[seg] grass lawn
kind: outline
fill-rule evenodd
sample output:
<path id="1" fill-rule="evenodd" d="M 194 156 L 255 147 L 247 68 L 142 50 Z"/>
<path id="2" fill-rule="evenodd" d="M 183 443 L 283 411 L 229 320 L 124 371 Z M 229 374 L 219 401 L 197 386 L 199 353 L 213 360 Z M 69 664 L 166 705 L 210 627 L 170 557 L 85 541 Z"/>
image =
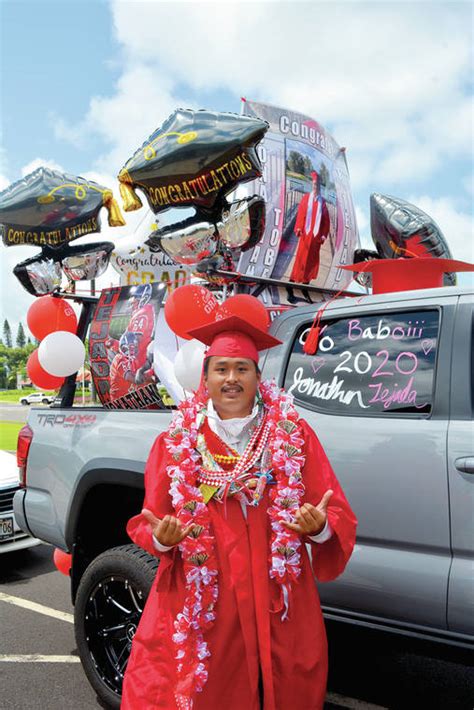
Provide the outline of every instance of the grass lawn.
<path id="1" fill-rule="evenodd" d="M 17 446 L 17 438 L 19 430 L 24 426 L 23 422 L 0 421 L 0 449 L 3 450 L 15 451 Z"/>

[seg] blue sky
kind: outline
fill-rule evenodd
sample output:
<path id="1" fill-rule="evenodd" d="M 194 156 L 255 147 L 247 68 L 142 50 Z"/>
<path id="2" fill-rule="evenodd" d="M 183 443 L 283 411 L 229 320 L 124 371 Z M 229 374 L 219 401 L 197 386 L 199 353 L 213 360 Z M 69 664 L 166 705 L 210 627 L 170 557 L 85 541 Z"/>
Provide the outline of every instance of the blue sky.
<path id="1" fill-rule="evenodd" d="M 455 257 L 474 261 L 472 215 L 473 186 L 472 89 L 472 4 L 468 2 L 261 2 L 221 3 L 100 0 L 0 0 L 2 85 L 1 90 L 2 140 L 0 189 L 42 164 L 56 165 L 69 173 L 81 174 L 116 188 L 115 174 L 139 144 L 178 106 L 240 112 L 240 96 L 302 111 L 322 123 L 346 149 L 360 231 L 365 245 L 370 246 L 368 210 L 371 191 L 405 198 L 428 212 L 441 226 Z M 2 320 L 7 316 L 13 325 L 24 318 L 30 299 L 11 275 L 12 266 L 30 255 L 28 247 L 11 247 L 2 260 Z M 128 227 L 101 235 L 113 240 L 134 230 L 133 218 Z M 6 298 L 14 291 L 18 298 Z"/>

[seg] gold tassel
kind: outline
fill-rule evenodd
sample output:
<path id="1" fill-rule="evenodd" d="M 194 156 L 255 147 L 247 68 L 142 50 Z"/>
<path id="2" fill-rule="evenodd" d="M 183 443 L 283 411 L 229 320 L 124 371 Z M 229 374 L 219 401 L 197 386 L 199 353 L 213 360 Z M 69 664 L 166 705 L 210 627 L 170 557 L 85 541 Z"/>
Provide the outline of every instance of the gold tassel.
<path id="1" fill-rule="evenodd" d="M 119 187 L 123 203 L 123 207 L 126 212 L 128 212 L 140 209 L 142 206 L 142 202 L 131 184 L 122 182 L 120 182 Z"/>
<path id="2" fill-rule="evenodd" d="M 104 205 L 107 209 L 108 213 L 108 224 L 112 227 L 125 226 L 126 223 L 121 213 L 120 208 L 117 202 L 114 198 L 112 192 L 108 191 L 104 193 L 103 200 Z"/>

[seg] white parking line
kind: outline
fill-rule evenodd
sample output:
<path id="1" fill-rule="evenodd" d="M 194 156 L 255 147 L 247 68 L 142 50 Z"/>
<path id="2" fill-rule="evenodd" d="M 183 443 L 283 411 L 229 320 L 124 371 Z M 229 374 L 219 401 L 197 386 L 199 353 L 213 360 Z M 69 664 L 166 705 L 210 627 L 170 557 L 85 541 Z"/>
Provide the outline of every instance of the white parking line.
<path id="1" fill-rule="evenodd" d="M 73 624 L 74 622 L 74 618 L 72 614 L 59 611 L 34 602 L 4 593 L 0 591 L 0 600 L 10 604 L 18 606 L 23 608 Z"/>
<path id="2" fill-rule="evenodd" d="M 70 655 L 56 655 L 24 654 L 22 655 L 0 655 L 0 662 L 8 662 L 19 663 L 23 662 L 46 663 L 80 663 L 79 657 Z"/>
<path id="3" fill-rule="evenodd" d="M 340 694 L 329 692 L 326 696 L 325 700 L 336 705 L 353 710 L 389 710 L 385 706 L 381 706 L 365 702 L 354 698 L 350 698 Z"/>

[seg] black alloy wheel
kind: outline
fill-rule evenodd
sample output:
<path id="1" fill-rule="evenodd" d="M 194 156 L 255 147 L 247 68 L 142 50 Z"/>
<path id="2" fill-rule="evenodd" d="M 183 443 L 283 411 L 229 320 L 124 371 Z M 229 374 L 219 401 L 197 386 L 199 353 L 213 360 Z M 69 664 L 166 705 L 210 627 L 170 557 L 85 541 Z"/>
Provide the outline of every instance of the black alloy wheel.
<path id="1" fill-rule="evenodd" d="M 120 704 L 123 680 L 134 636 L 149 592 L 157 570 L 158 560 L 134 545 L 125 545 L 107 551 L 98 556 L 87 568 L 79 585 L 75 608 L 75 628 L 77 645 L 82 664 L 89 681 L 101 700 L 112 708 L 119 708 Z"/>

